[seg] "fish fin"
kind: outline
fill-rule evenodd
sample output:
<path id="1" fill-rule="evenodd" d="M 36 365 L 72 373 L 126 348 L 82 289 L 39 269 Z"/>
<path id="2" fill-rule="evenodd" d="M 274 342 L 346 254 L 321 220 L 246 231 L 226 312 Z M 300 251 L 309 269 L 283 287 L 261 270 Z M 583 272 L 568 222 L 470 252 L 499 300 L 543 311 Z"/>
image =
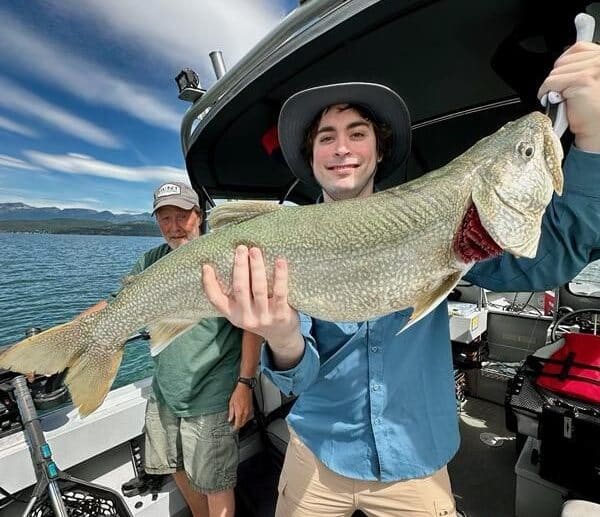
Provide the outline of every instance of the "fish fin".
<path id="1" fill-rule="evenodd" d="M 406 330 L 432 312 L 442 301 L 446 299 L 449 294 L 458 283 L 466 271 L 461 271 L 447 277 L 442 284 L 440 284 L 438 288 L 432 292 L 428 296 L 415 306 L 410 318 L 407 324 L 399 330 L 398 334 Z"/>
<path id="2" fill-rule="evenodd" d="M 86 346 L 68 346 L 72 343 L 80 344 L 80 319 L 53 327 L 40 333 L 27 338 L 15 344 L 0 355 L 0 368 L 27 374 L 31 373 L 49 375 L 64 371 L 83 351 Z"/>
<path id="3" fill-rule="evenodd" d="M 79 408 L 79 413 L 83 416 L 87 416 L 101 405 L 110 390 L 122 360 L 124 350 L 122 346 L 115 352 L 106 357 L 94 353 L 94 348 L 81 355 L 67 371 L 65 382 L 69 390 L 74 406 Z"/>
<path id="4" fill-rule="evenodd" d="M 113 353 L 106 350 L 114 350 L 94 341 L 89 329 L 93 327 L 93 320 L 99 315 L 100 311 L 64 324 L 53 327 L 41 333 L 30 337 L 14 345 L 0 356 L 0 367 L 27 374 L 32 373 L 50 375 L 68 369 L 65 382 L 69 389 L 74 406 L 78 407 L 82 416 L 89 414 L 101 404 L 109 390 L 122 358 L 123 349 L 119 348 Z"/>
<path id="5" fill-rule="evenodd" d="M 218 230 L 230 225 L 234 225 L 253 218 L 262 215 L 281 209 L 283 206 L 272 202 L 262 201 L 235 201 L 222 204 L 212 209 L 207 218 L 207 222 L 212 230 Z"/>
<path id="6" fill-rule="evenodd" d="M 200 320 L 189 318 L 173 316 L 153 323 L 148 326 L 148 330 L 151 337 L 150 344 L 150 352 L 152 356 L 156 356 L 161 352 L 177 337 L 187 331 L 196 324 Z"/>
<path id="7" fill-rule="evenodd" d="M 564 186 L 564 177 L 561 165 L 563 157 L 562 146 L 559 138 L 553 130 L 544 134 L 544 145 L 546 149 L 555 150 L 560 154 L 556 155 L 551 151 L 545 153 L 547 165 L 551 176 L 554 190 L 558 195 L 562 195 Z"/>

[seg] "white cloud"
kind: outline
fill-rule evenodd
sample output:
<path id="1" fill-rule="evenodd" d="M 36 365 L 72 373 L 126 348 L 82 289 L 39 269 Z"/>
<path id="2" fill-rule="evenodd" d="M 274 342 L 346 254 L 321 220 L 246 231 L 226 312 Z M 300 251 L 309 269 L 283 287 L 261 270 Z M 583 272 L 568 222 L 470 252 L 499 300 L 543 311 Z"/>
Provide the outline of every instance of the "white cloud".
<path id="1" fill-rule="evenodd" d="M 179 130 L 181 113 L 159 100 L 155 94 L 141 83 L 133 83 L 116 76 L 93 62 L 74 55 L 73 48 L 66 48 L 59 43 L 29 29 L 10 13 L 0 10 L 1 17 L 3 21 L 3 28 L 0 32 L 0 58 L 17 65 L 40 80 L 54 84 L 73 95 L 93 104 L 107 106 L 126 113 L 149 124 L 175 131 Z M 14 60 L 14 56 L 28 56 L 25 59 Z M 85 9 L 91 8 L 89 3 Z"/>
<path id="2" fill-rule="evenodd" d="M 23 153 L 34 165 L 64 173 L 104 177 L 128 182 L 169 181 L 187 181 L 187 175 L 185 170 L 169 166 L 155 166 L 133 167 L 120 165 L 101 161 L 89 156 L 72 153 L 57 155 L 30 150 Z"/>
<path id="3" fill-rule="evenodd" d="M 271 0 L 204 0 L 200 2 L 185 0 L 146 0 L 142 9 L 139 3 L 119 0 L 104 0 L 100 2 L 82 2 L 78 0 L 64 0 L 52 6 L 53 12 L 61 17 L 55 23 L 70 24 L 70 31 L 77 35 L 79 19 L 91 22 L 94 28 L 91 34 L 82 34 L 81 37 L 101 37 L 100 46 L 109 43 L 117 51 L 134 57 L 142 53 L 173 74 L 186 66 L 199 70 L 202 85 L 206 87 L 215 81 L 208 53 L 213 50 L 222 50 L 227 67 L 233 65 L 281 19 L 285 12 L 280 4 Z M 108 106 L 157 127 L 179 132 L 184 103 L 179 111 L 160 98 L 162 93 L 148 88 L 143 81 L 133 81 L 95 62 L 88 56 L 77 56 L 77 46 L 62 44 L 54 38 L 43 34 L 44 28 L 34 29 L 22 22 L 7 10 L 0 8 L 2 27 L 0 34 L 0 58 L 12 66 L 17 66 L 42 83 L 51 83 L 74 96 L 96 105 Z M 179 103 L 175 96 L 176 86 L 172 81 L 173 102 Z M 15 56 L 27 56 L 16 61 Z"/>
<path id="4" fill-rule="evenodd" d="M 23 160 L 6 155 L 0 155 L 0 168 L 6 167 L 5 168 L 25 170 L 40 170 L 40 168 L 29 163 Z"/>
<path id="5" fill-rule="evenodd" d="M 20 135 L 33 138 L 37 137 L 37 133 L 29 128 L 0 115 L 0 128 Z"/>
<path id="6" fill-rule="evenodd" d="M 86 141 L 102 147 L 113 148 L 121 147 L 119 140 L 109 132 L 88 121 L 71 114 L 63 109 L 46 101 L 35 95 L 21 88 L 5 78 L 0 77 L 0 105 L 7 109 L 17 111 L 39 119 L 52 126 L 64 132 Z"/>
<path id="7" fill-rule="evenodd" d="M 120 0 L 104 0 L 100 2 L 82 2 L 78 0 L 63 0 L 56 6 L 71 15 L 95 19 L 101 26 L 118 34 L 118 39 L 126 38 L 137 47 L 163 60 L 178 70 L 186 66 L 202 69 L 202 83 L 207 85 L 215 81 L 208 53 L 213 50 L 222 50 L 226 64 L 229 68 L 275 26 L 285 13 L 282 3 L 271 0 L 204 0 L 200 1 L 178 0 L 145 0 L 141 9 L 139 3 Z"/>

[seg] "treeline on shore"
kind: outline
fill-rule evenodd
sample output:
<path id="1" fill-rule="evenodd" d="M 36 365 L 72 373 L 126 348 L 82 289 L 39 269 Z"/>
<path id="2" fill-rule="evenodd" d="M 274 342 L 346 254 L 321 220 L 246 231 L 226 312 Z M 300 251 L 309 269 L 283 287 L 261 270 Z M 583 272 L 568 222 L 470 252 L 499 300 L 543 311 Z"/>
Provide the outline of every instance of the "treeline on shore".
<path id="1" fill-rule="evenodd" d="M 113 223 L 106 221 L 74 219 L 48 219 L 44 220 L 0 220 L 0 232 L 7 233 L 38 233 L 61 234 L 104 235 L 147 236 L 161 236 L 160 231 L 155 222 L 135 221 L 124 223 Z"/>

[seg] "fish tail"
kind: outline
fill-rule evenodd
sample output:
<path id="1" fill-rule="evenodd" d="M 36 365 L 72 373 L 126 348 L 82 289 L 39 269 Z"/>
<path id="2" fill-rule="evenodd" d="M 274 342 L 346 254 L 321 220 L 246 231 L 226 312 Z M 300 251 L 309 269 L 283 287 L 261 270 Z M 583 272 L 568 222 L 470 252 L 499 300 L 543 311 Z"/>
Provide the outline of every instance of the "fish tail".
<path id="1" fill-rule="evenodd" d="M 53 327 L 39 334 L 29 337 L 14 345 L 0 355 L 0 367 L 25 374 L 35 374 L 52 375 L 68 368 L 65 378 L 74 406 L 78 407 L 81 415 L 86 416 L 100 405 L 109 391 L 122 359 L 123 347 L 94 343 L 90 329 L 97 314 L 92 314 L 83 318 Z"/>

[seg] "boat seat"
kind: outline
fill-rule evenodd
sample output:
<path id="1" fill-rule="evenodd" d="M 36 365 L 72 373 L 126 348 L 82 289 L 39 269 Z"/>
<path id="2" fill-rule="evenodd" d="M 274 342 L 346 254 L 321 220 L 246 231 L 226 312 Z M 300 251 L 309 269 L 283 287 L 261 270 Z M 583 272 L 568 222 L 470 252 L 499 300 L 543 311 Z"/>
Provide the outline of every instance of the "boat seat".
<path id="1" fill-rule="evenodd" d="M 600 504 L 584 500 L 574 499 L 565 502 L 562 509 L 561 517 L 600 517 Z"/>
<path id="2" fill-rule="evenodd" d="M 560 307 L 567 307 L 573 310 L 588 309 L 594 309 L 600 306 L 600 298 L 595 294 L 592 296 L 580 295 L 572 293 L 569 288 L 569 284 L 565 284 L 559 288 L 558 295 L 558 300 Z"/>
<path id="3" fill-rule="evenodd" d="M 536 375 L 534 366 L 536 357 L 549 357 L 563 341 L 559 341 L 540 348 L 533 354 L 528 357 L 508 384 L 505 398 L 506 420 L 506 427 L 511 431 L 535 438 L 539 438 L 539 422 L 542 414 L 542 410 L 545 405 L 553 405 L 557 402 L 576 407 L 580 410 L 587 411 L 598 411 L 600 408 L 599 404 L 567 396 L 536 385 L 535 379 Z"/>
<path id="4" fill-rule="evenodd" d="M 256 397 L 261 424 L 264 428 L 265 434 L 270 444 L 274 446 L 277 451 L 284 455 L 289 439 L 289 433 L 285 419 L 296 397 L 283 394 L 271 380 L 262 373 L 258 373 L 257 378 Z"/>

